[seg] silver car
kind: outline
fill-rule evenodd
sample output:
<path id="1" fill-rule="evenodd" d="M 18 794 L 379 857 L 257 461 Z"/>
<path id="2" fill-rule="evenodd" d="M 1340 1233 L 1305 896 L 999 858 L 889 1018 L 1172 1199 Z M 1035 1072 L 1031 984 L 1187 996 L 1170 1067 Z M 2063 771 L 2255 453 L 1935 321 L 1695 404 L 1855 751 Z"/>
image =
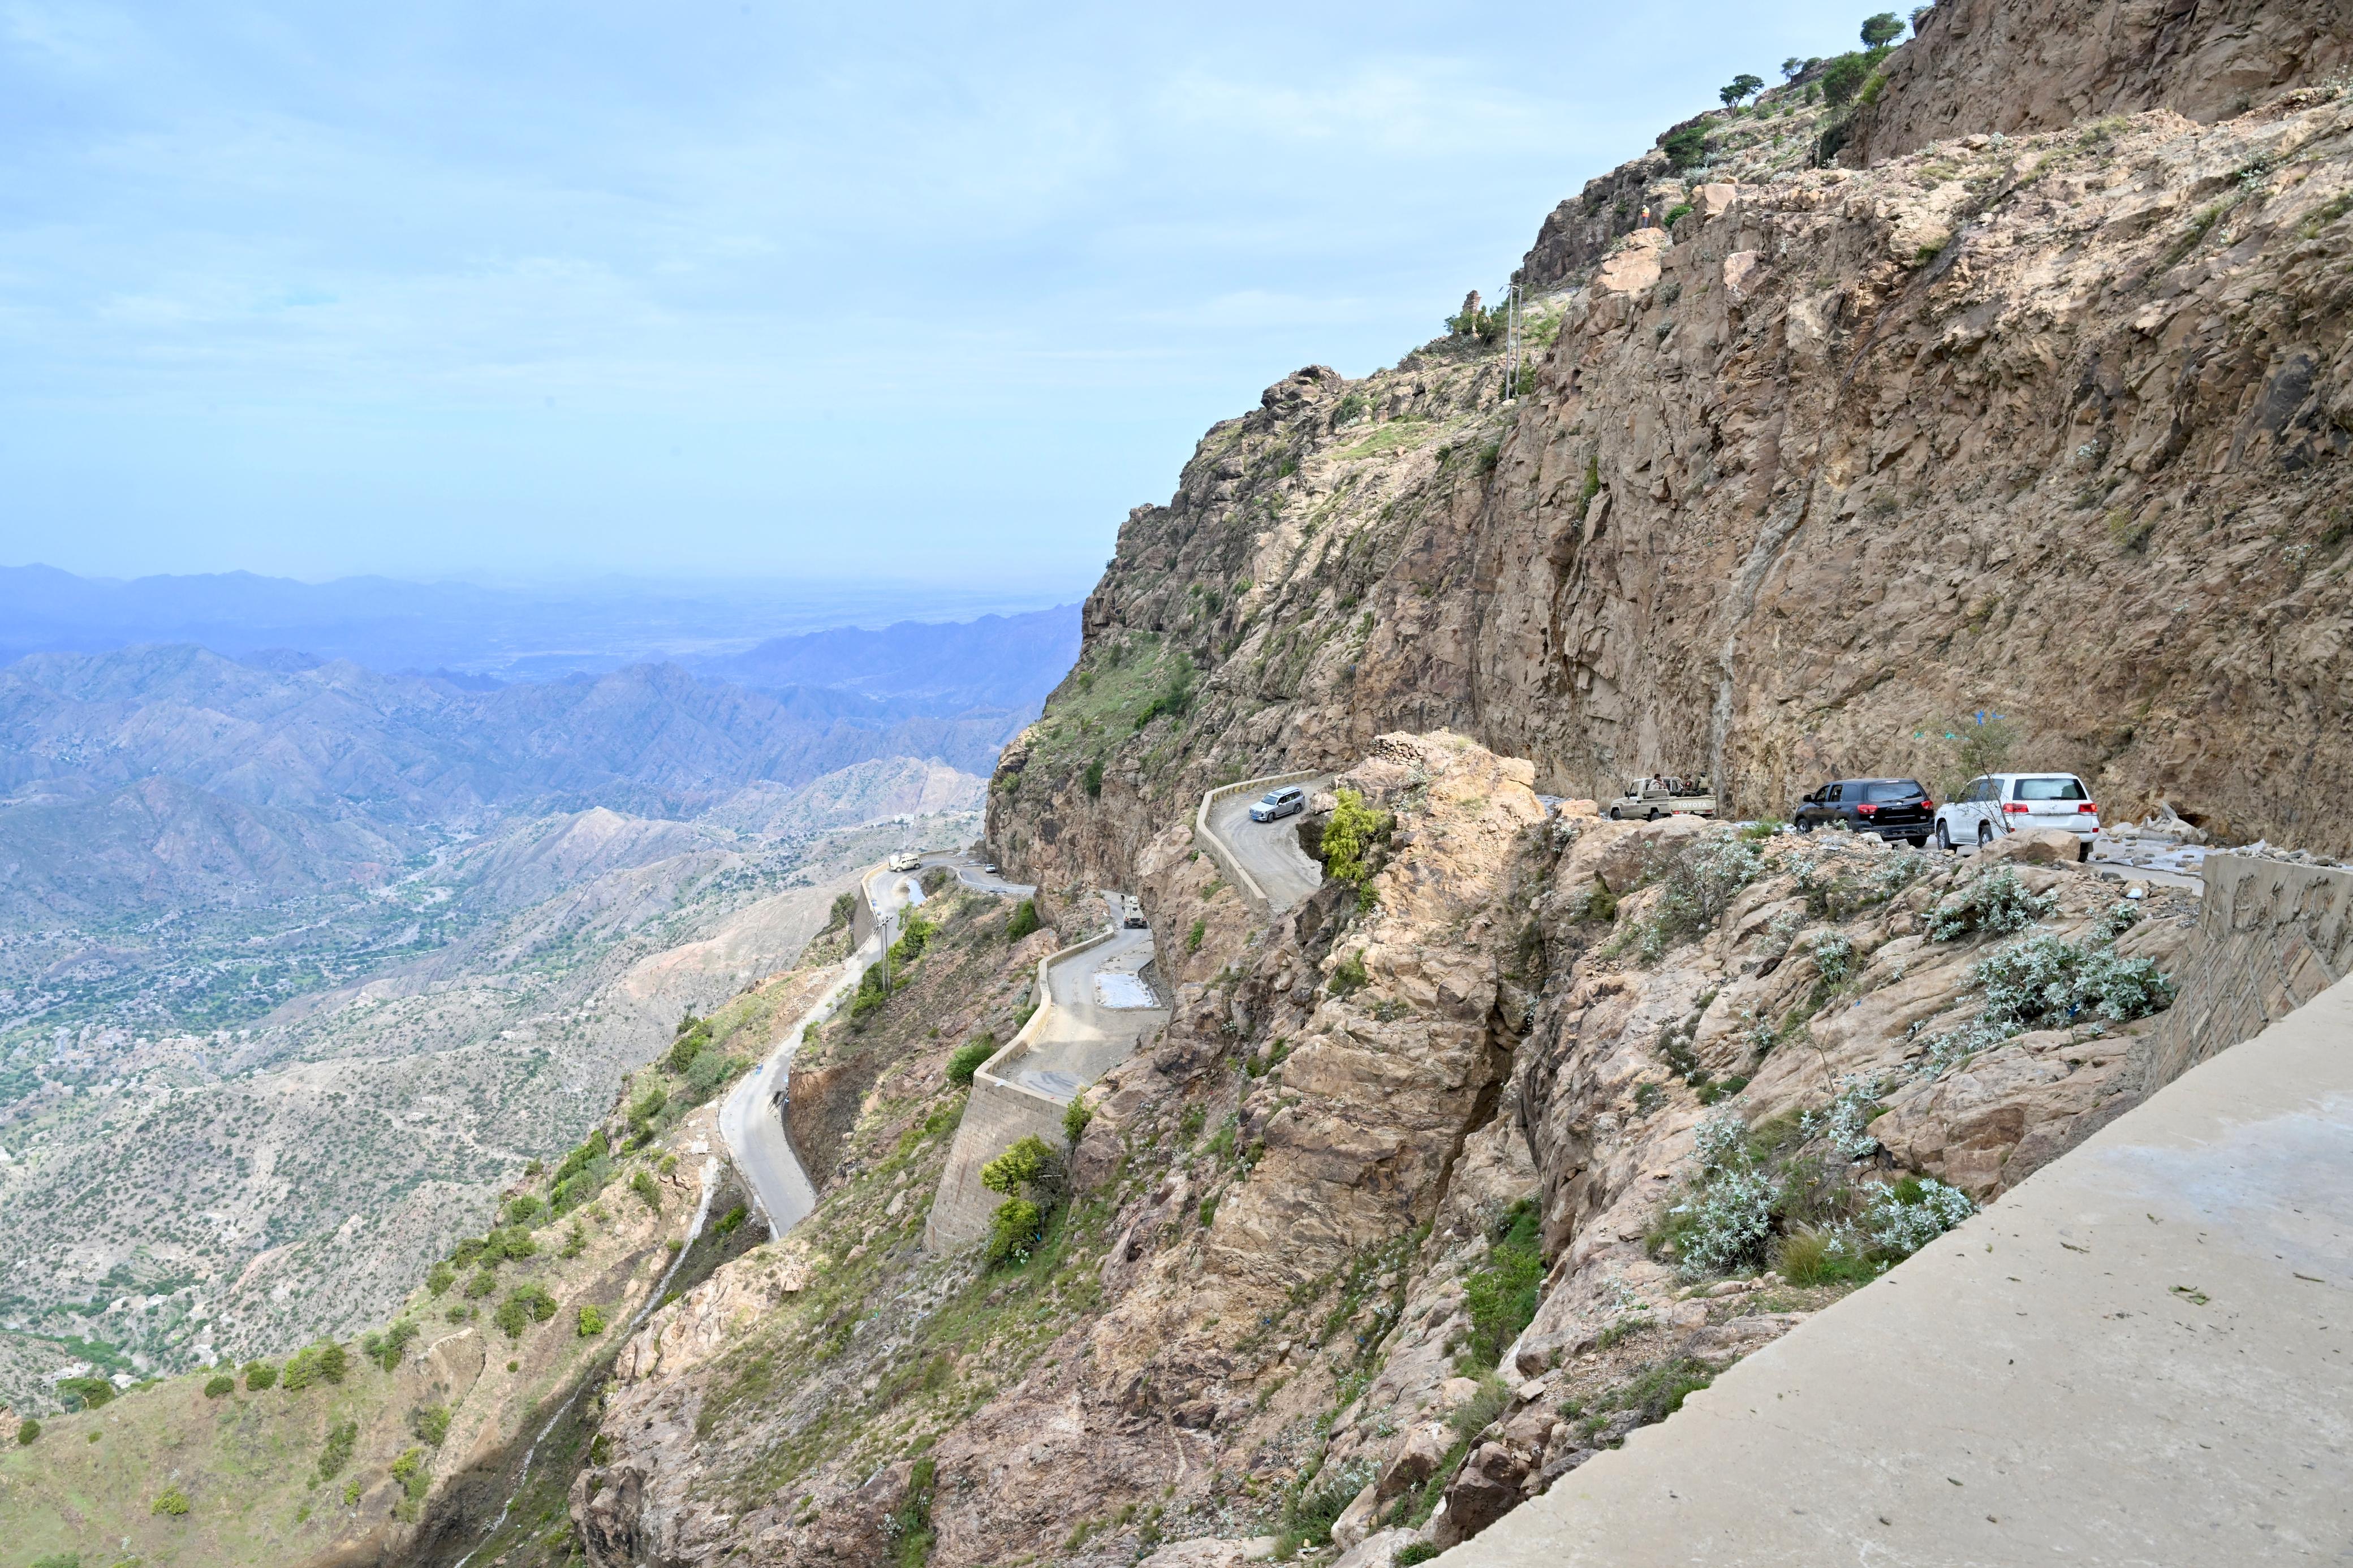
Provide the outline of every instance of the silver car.
<path id="1" fill-rule="evenodd" d="M 1269 822 L 1303 811 L 1306 803 L 1306 791 L 1301 786 L 1286 786 L 1271 791 L 1250 805 L 1249 812 L 1250 819 L 1254 822 Z"/>

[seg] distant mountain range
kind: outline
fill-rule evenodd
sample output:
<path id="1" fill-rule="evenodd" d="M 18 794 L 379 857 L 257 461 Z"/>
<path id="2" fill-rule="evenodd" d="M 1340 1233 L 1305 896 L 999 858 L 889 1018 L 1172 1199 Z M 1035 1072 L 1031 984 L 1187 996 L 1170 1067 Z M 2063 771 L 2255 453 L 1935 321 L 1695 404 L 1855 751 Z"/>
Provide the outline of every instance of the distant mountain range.
<path id="1" fill-rule="evenodd" d="M 536 679 L 670 660 L 692 666 L 732 658 L 766 640 L 847 626 L 878 626 L 892 619 L 943 620 L 1031 611 L 1053 596 L 1041 591 L 750 582 L 699 585 L 611 579 L 578 584 L 513 588 L 357 576 L 316 584 L 244 573 L 94 580 L 38 564 L 0 568 L 0 664 L 39 652 L 100 652 L 132 645 L 187 642 L 235 658 L 349 659 L 377 670 L 440 671 L 460 679 Z M 1077 648 L 1075 605 L 1056 611 L 1071 628 L 1065 669 Z"/>

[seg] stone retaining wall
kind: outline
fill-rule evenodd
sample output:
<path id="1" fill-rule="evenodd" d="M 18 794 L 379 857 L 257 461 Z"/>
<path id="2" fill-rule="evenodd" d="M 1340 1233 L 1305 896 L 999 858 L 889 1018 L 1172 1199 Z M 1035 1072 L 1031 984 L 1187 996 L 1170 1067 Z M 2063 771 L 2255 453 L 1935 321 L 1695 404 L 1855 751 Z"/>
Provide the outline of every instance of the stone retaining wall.
<path id="1" fill-rule="evenodd" d="M 2160 1025 L 2148 1037 L 2145 1086 L 2152 1092 L 2179 1078 L 2191 1067 L 2255 1036 L 2353 972 L 2353 870 L 2225 854 L 2205 857 L 2199 929 L 2180 994 Z"/>
<path id="2" fill-rule="evenodd" d="M 1051 967 L 1114 938 L 1116 927 L 1041 958 L 1035 984 L 1036 1010 L 1012 1040 L 991 1056 L 977 1070 L 926 1222 L 925 1248 L 934 1252 L 969 1246 L 987 1235 L 996 1209 L 1005 1199 L 981 1184 L 980 1168 L 1024 1137 L 1034 1134 L 1058 1150 L 1064 1143 L 1063 1119 L 1069 1103 L 1008 1079 L 1010 1066 L 1029 1053 L 1056 1014 L 1050 980 Z"/>

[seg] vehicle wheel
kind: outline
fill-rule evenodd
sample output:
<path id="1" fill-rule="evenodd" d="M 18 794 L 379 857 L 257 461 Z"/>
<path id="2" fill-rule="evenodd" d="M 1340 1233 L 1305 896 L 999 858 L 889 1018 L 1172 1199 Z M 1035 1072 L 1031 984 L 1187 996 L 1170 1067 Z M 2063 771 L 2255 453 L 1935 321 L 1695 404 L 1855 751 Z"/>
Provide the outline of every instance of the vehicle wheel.
<path id="1" fill-rule="evenodd" d="M 1981 821 L 1978 826 L 1977 842 L 1979 848 L 1983 849 L 1990 846 L 1994 835 L 1990 825 Z"/>
<path id="2" fill-rule="evenodd" d="M 1915 849 L 1925 849 L 1928 841 L 1925 835 L 1910 837 L 1909 844 Z"/>
<path id="3" fill-rule="evenodd" d="M 1619 807 L 1613 806 L 1609 809 L 1609 818 L 1613 821 L 1622 820 Z"/>
<path id="4" fill-rule="evenodd" d="M 1811 834 L 1815 829 L 1816 825 L 1812 819 L 1800 817 L 1796 824 L 1796 830 L 1801 834 Z"/>
<path id="5" fill-rule="evenodd" d="M 1659 813 L 1654 807 L 1648 812 L 1646 818 L 1647 821 L 1654 822 L 1659 819 Z"/>
<path id="6" fill-rule="evenodd" d="M 1946 854 L 1954 853 L 1955 847 L 1949 836 L 1946 824 L 1940 821 L 1935 826 L 1935 839 L 1939 851 Z"/>

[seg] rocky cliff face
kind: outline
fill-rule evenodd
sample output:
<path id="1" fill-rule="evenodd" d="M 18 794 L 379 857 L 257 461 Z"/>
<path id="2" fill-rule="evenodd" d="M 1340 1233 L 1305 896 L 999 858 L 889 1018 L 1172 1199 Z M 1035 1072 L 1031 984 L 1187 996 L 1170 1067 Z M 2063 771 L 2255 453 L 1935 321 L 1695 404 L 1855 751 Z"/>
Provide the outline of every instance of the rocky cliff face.
<path id="1" fill-rule="evenodd" d="M 1884 89 L 1859 116 L 1852 148 L 1866 161 L 1911 153 L 1937 141 L 1974 132 L 2033 132 L 2061 129 L 2090 117 L 2163 108 L 2207 123 L 2244 112 L 2283 89 L 2319 84 L 2353 68 L 2353 35 L 2342 6 L 2328 0 L 1946 0 L 1921 16 L 1916 37 L 1886 60 Z"/>
<path id="2" fill-rule="evenodd" d="M 1732 810 L 1777 814 L 1823 777 L 1852 771 L 1947 777 L 1954 720 L 1992 710 L 2020 726 L 2017 764 L 2081 772 L 2113 816 L 2168 797 L 2217 832 L 2344 850 L 2352 756 L 2342 723 L 2353 521 L 2342 453 L 2353 437 L 2343 246 L 2353 233 L 2353 100 L 2306 89 L 2211 127 L 2161 110 L 2028 137 L 1967 136 L 1860 173 L 1833 169 L 1698 187 L 1672 235 L 1637 236 L 1583 287 L 1539 306 L 1534 389 L 1504 403 L 1493 353 L 1448 339 L 1360 382 L 1303 371 L 1204 440 L 1170 505 L 1134 511 L 1087 616 L 1081 665 L 998 769 L 990 841 L 1051 886 L 1114 875 L 1183 797 L 1211 781 L 1346 759 L 1383 728 L 1452 724 L 1535 764 L 1541 788 L 1589 795 L 1640 772 L 1714 773 Z M 1186 669 L 1132 699 L 1111 662 L 1124 655 Z"/>

